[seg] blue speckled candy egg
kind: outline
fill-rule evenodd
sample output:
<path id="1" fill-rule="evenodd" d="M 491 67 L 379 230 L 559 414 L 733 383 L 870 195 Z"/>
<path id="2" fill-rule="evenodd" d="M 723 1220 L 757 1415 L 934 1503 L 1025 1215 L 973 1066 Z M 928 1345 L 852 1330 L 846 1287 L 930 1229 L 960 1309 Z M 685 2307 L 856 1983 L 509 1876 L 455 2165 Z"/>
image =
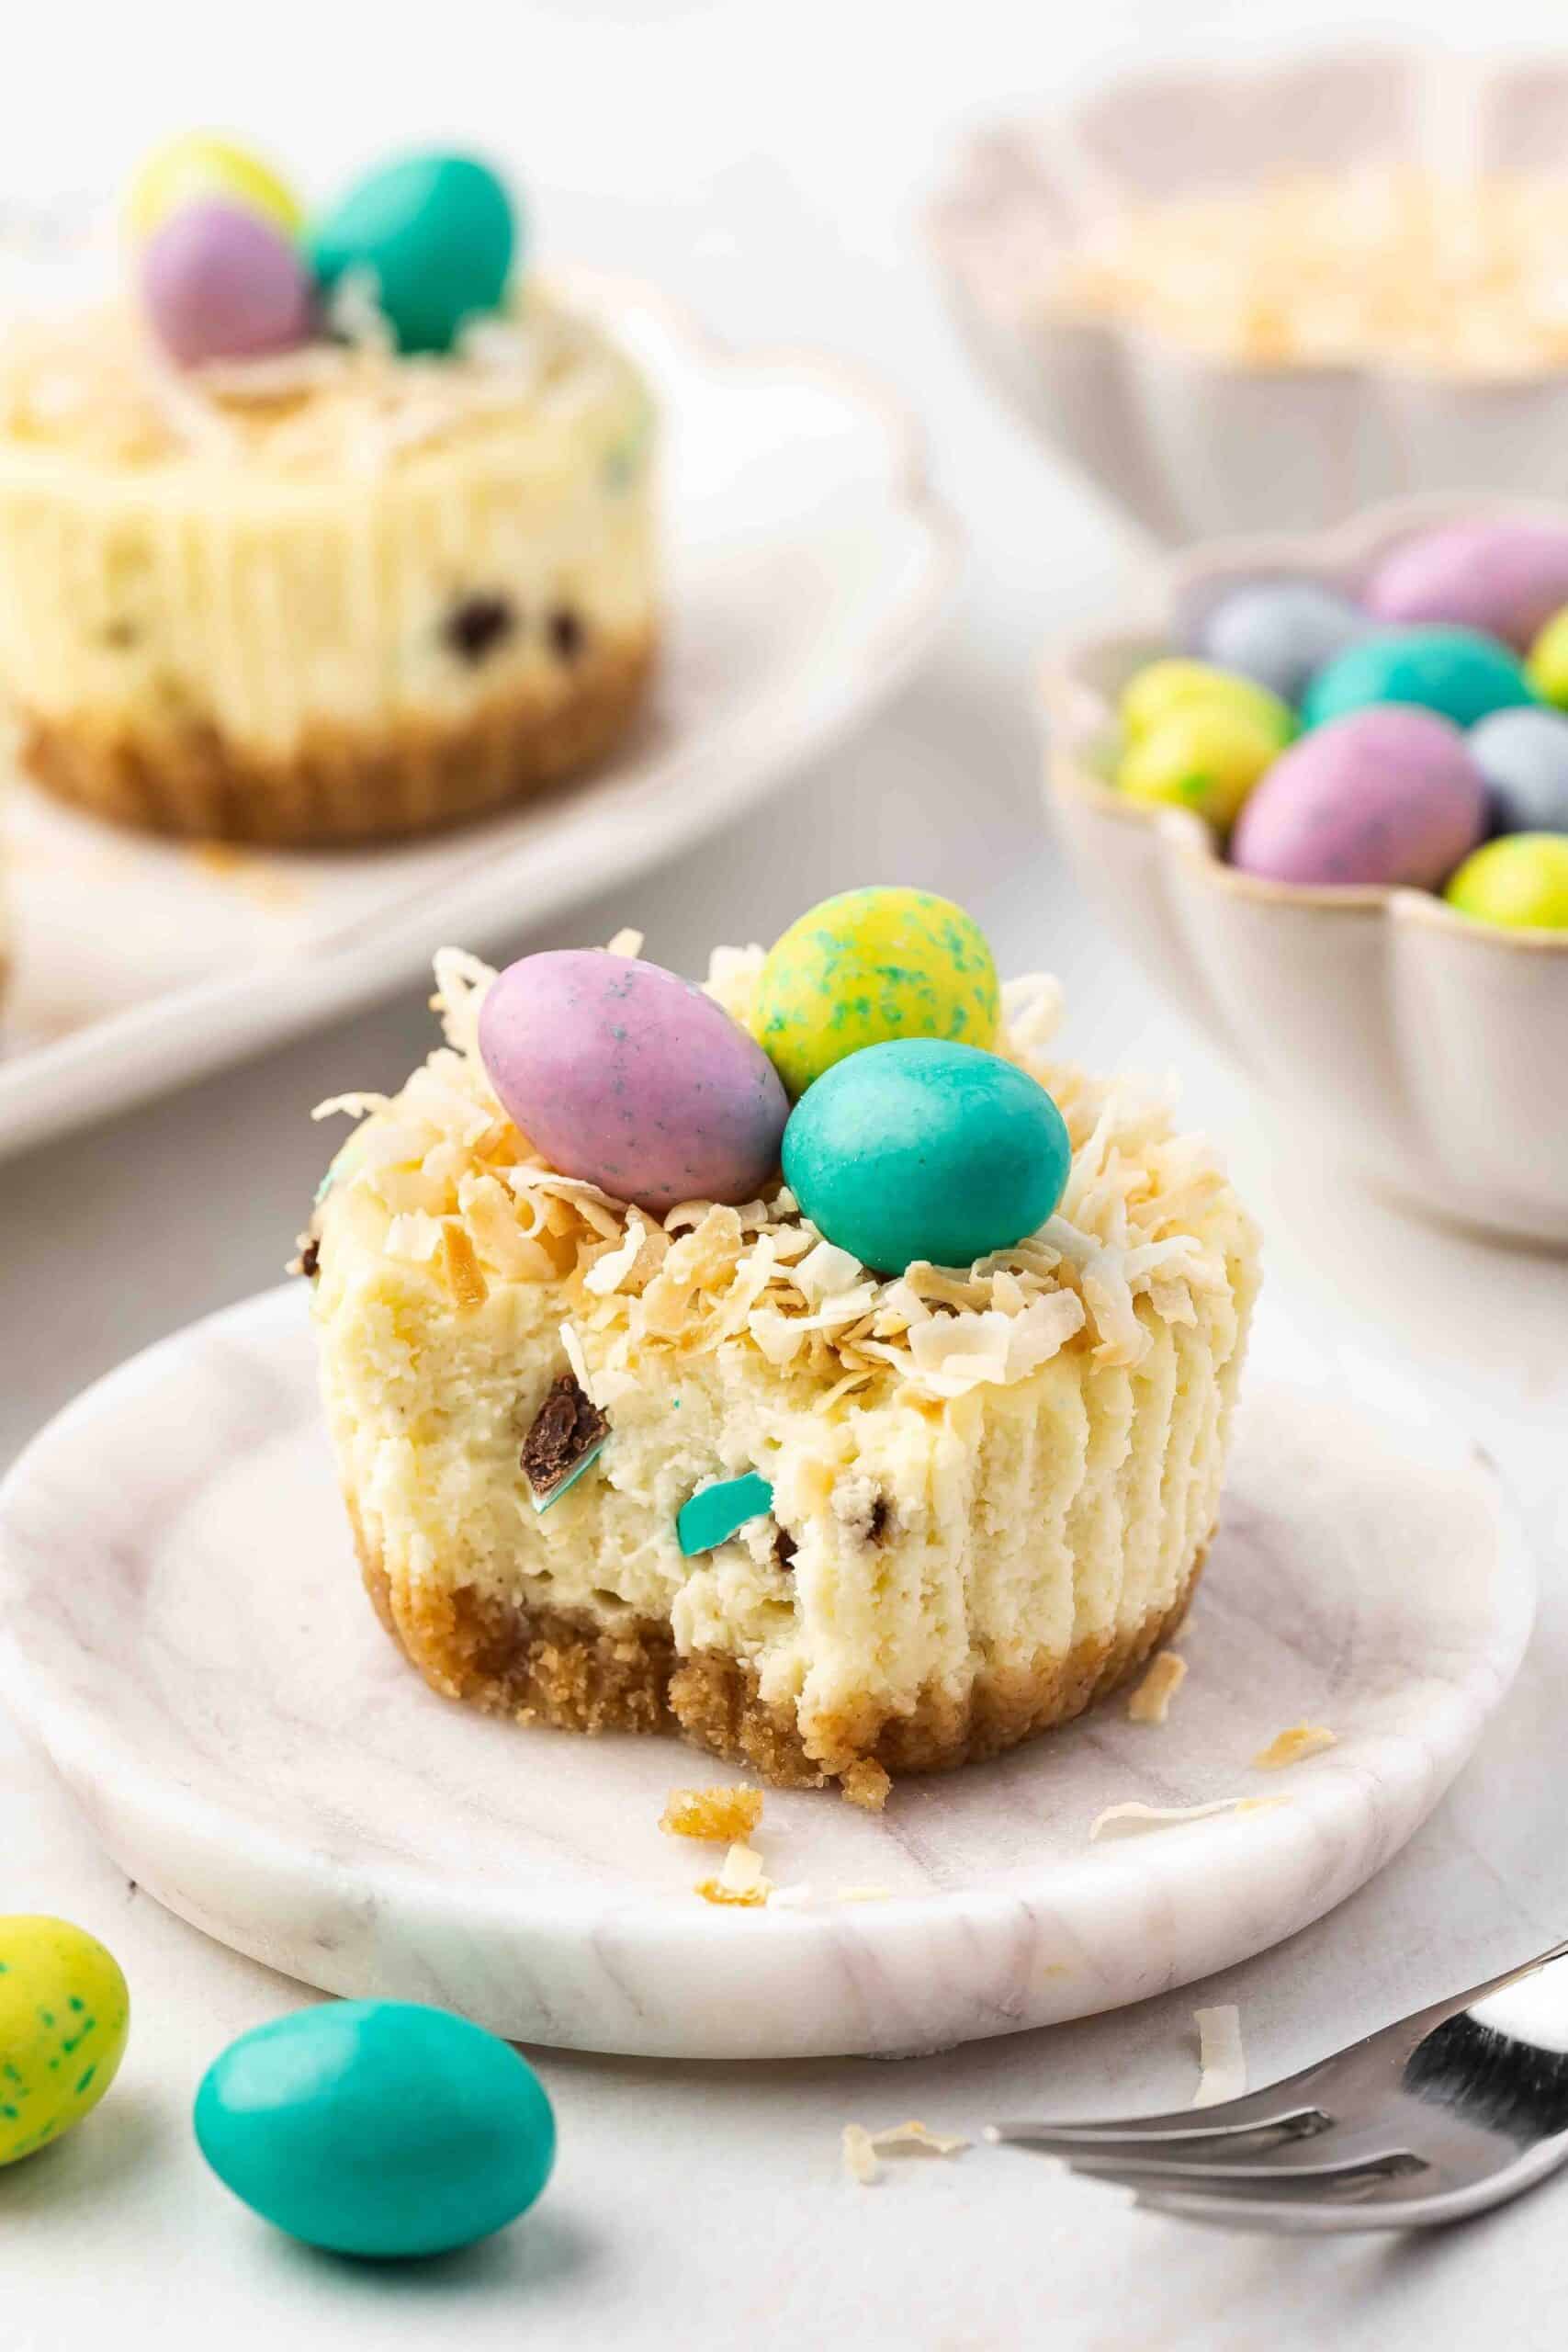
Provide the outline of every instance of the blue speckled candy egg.
<path id="1" fill-rule="evenodd" d="M 1396 626 L 1429 623 L 1448 624 L 1482 631 L 1522 651 L 1551 615 L 1568 602 L 1568 529 L 1541 524 L 1501 522 L 1456 525 L 1412 536 L 1390 551 L 1371 575 L 1364 593 L 1368 610 L 1380 621 Z"/>
<path id="2" fill-rule="evenodd" d="M 872 1046 L 837 1063 L 807 1091 L 792 1113 L 784 1140 L 784 1173 L 803 1211 L 827 1238 L 880 1272 L 896 1274 L 918 1259 L 953 1268 L 1008 1248 L 1036 1229 L 1056 1209 L 1070 1170 L 1071 1149 L 1066 1124 L 1053 1098 L 1030 1075 L 992 1053 L 931 1039 L 907 1039 Z"/>
<path id="3" fill-rule="evenodd" d="M 659 1216 L 689 1198 L 737 1203 L 755 1198 L 777 1170 L 788 1105 L 781 1080 L 765 1053 L 715 1001 L 685 979 L 651 963 L 603 951 L 566 950 L 536 955 L 513 963 L 493 982 L 481 1006 L 479 1031 L 480 1057 L 503 1107 L 553 1167 Z"/>
<path id="4" fill-rule="evenodd" d="M 513 200 L 503 182 L 484 164 L 462 153 L 417 153 L 384 166 L 361 180 L 311 229 L 309 247 L 317 279 L 329 291 L 349 272 L 364 273 L 403 352 L 447 351 L 465 320 L 502 308 L 520 241 Z"/>
<path id="5" fill-rule="evenodd" d="M 1194 650 L 1213 666 L 1248 677 L 1292 705 L 1298 704 L 1312 676 L 1368 628 L 1367 616 L 1344 594 L 1316 581 L 1299 578 L 1264 580 L 1235 586 L 1204 613 L 1193 632 Z"/>
<path id="6" fill-rule="evenodd" d="M 1319 672 L 1311 683 L 1303 703 L 1303 724 L 1313 728 L 1372 705 L 1397 704 L 1427 708 L 1467 728 L 1498 708 L 1533 704 L 1537 699 L 1516 656 L 1496 640 L 1462 628 L 1428 627 L 1380 632 L 1357 641 Z"/>
<path id="7" fill-rule="evenodd" d="M 1230 842 L 1231 862 L 1245 872 L 1283 883 L 1312 886 L 1404 885 L 1436 888 L 1483 835 L 1486 823 L 1486 791 L 1460 729 L 1433 713 L 1403 706 L 1378 705 L 1329 722 L 1299 739 L 1269 769 L 1243 808 Z"/>
<path id="8" fill-rule="evenodd" d="M 224 2185 L 264 2219 L 308 2244 L 339 2253 L 386 2258 L 429 2256 L 468 2245 L 511 2222 L 538 2198 L 553 2165 L 556 2129 L 549 2101 L 533 2069 L 510 2045 L 457 2016 L 437 2008 L 389 2001 L 328 2002 L 271 2021 L 234 2041 L 209 2068 L 198 2090 L 193 2121 L 202 2154 Z"/>
<path id="9" fill-rule="evenodd" d="M 1502 832 L 1568 832 L 1568 717 L 1557 710 L 1517 708 L 1496 712 L 1479 723 L 1468 736 L 1468 751 L 1487 786 L 1494 828 Z"/>
<path id="10" fill-rule="evenodd" d="M 191 366 L 212 360 L 259 357 L 304 344 L 312 332 L 314 295 L 292 241 L 274 221 L 241 204 L 211 198 L 176 209 L 148 239 L 139 260 L 141 291 L 147 318 L 156 340 L 179 366 Z"/>
<path id="11" fill-rule="evenodd" d="M 843 892 L 808 910 L 782 935 L 767 956 L 758 985 L 751 1026 L 794 1096 L 802 1094 L 829 1067 L 852 1053 L 896 1037 L 939 1037 L 988 1049 L 996 1035 L 1000 1000 L 995 964 L 983 933 L 960 906 L 928 891 L 883 886 Z"/>

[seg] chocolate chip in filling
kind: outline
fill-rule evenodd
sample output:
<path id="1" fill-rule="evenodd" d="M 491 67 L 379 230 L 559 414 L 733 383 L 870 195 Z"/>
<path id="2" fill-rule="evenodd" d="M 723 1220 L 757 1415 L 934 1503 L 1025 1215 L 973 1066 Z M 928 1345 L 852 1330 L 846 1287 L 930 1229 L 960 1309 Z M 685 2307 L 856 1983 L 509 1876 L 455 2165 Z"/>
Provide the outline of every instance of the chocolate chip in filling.
<path id="1" fill-rule="evenodd" d="M 501 594 L 477 594 L 468 596 L 452 609 L 444 625 L 443 634 L 449 648 L 470 664 L 477 665 L 515 631 L 518 615 L 511 602 Z"/>
<path id="2" fill-rule="evenodd" d="M 583 649 L 585 638 L 584 625 L 574 610 L 562 606 L 553 611 L 549 617 L 548 628 L 551 645 L 558 658 L 564 663 L 570 664 L 577 660 Z"/>
<path id="3" fill-rule="evenodd" d="M 539 1507 L 553 1499 L 603 1445 L 609 1432 L 609 1421 L 592 1404 L 574 1376 L 568 1372 L 556 1379 L 530 1426 L 520 1453 L 520 1464 Z"/>

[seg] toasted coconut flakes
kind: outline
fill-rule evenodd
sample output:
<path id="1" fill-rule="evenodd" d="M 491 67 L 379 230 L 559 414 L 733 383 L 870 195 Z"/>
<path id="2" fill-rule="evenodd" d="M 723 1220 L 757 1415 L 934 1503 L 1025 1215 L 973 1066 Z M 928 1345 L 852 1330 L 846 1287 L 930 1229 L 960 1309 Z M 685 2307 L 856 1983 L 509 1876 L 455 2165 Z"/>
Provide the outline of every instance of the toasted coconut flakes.
<path id="1" fill-rule="evenodd" d="M 743 1843 L 731 1844 L 719 1874 L 698 1882 L 694 1890 L 709 1903 L 742 1906 L 765 1906 L 772 1892 L 771 1883 L 763 1872 L 761 1855 Z"/>
<path id="2" fill-rule="evenodd" d="M 965 2136 L 938 2134 L 916 2119 L 873 2132 L 852 2123 L 842 2128 L 841 2142 L 844 2167 L 858 2183 L 868 2186 L 880 2178 L 880 2158 L 885 2155 L 927 2154 L 943 2158 L 957 2156 L 973 2144 Z"/>
<path id="3" fill-rule="evenodd" d="M 761 1856 L 744 1841 L 737 1841 L 729 1846 L 721 1874 L 726 1883 L 737 1891 L 744 1891 L 764 1883 Z"/>
<path id="4" fill-rule="evenodd" d="M 619 1246 L 607 1251 L 594 1261 L 583 1277 L 584 1288 L 597 1295 L 608 1295 L 619 1289 L 624 1279 L 636 1267 L 649 1229 L 640 1216 L 634 1210 L 629 1214 L 625 1238 Z"/>
<path id="5" fill-rule="evenodd" d="M 1170 1703 L 1188 1672 L 1186 1660 L 1168 1649 L 1156 1655 L 1128 1701 L 1127 1713 L 1132 1722 L 1162 1726 L 1168 1719 Z"/>
<path id="6" fill-rule="evenodd" d="M 559 1326 L 559 1334 L 568 1363 L 579 1386 L 591 1402 L 596 1403 L 580 1336 L 572 1323 L 568 1319 Z"/>
<path id="7" fill-rule="evenodd" d="M 946 2157 L 963 2153 L 973 2144 L 965 2136 L 953 2134 L 944 2135 L 933 2132 L 920 2120 L 911 2120 L 901 2124 L 877 2131 L 868 2134 L 874 2153 L 882 2154 L 908 2149 Z"/>
<path id="8" fill-rule="evenodd" d="M 615 934 L 607 944 L 606 953 L 633 959 L 640 957 L 644 943 L 644 935 L 638 929 L 624 928 Z"/>
<path id="9" fill-rule="evenodd" d="M 389 1223 L 385 1245 L 388 1257 L 406 1262 L 423 1263 L 434 1260 L 442 1244 L 444 1228 L 438 1220 L 421 1210 L 394 1216 Z"/>
<path id="10" fill-rule="evenodd" d="M 1325 1726 L 1303 1723 L 1281 1732 L 1252 1759 L 1254 1769 L 1267 1770 L 1282 1769 L 1337 1745 L 1337 1735 Z"/>
<path id="11" fill-rule="evenodd" d="M 1063 1011 L 1063 990 L 1055 977 L 1041 973 L 1018 976 L 1001 985 L 1001 1001 L 1005 1024 L 1014 1043 L 1027 1052 L 1039 1052 L 1049 1043 L 1060 1023 Z"/>
<path id="12" fill-rule="evenodd" d="M 709 1876 L 695 1883 L 694 1892 L 705 1901 L 717 1906 L 759 1907 L 768 1904 L 771 1890 L 765 1879 L 752 1886 L 738 1887 L 727 1884 L 722 1871 L 717 1877 Z"/>
<path id="13" fill-rule="evenodd" d="M 447 1219 L 441 1227 L 444 1273 L 447 1286 L 459 1307 L 468 1312 L 482 1305 L 489 1295 L 489 1288 L 465 1227 Z"/>
<path id="14" fill-rule="evenodd" d="M 1244 1796 L 1186 1807 L 1157 1808 L 1135 1800 L 1109 1807 L 1094 1820 L 1089 1831 L 1090 1841 L 1135 1836 L 1229 1814 L 1244 1815 L 1270 1808 L 1285 1800 L 1251 1798 Z"/>
<path id="15" fill-rule="evenodd" d="M 792 1269 L 795 1284 L 811 1306 L 822 1306 L 830 1298 L 852 1290 L 865 1270 L 853 1254 L 827 1241 L 818 1239 Z"/>
<path id="16" fill-rule="evenodd" d="M 378 1092 L 362 1091 L 345 1092 L 327 1099 L 314 1106 L 310 1114 L 312 1121 L 319 1122 L 341 1114 L 357 1119 L 390 1112 L 393 1099 Z"/>
<path id="17" fill-rule="evenodd" d="M 1241 2033 L 1238 2007 L 1233 2003 L 1198 2008 L 1193 2012 L 1200 2043 L 1200 2078 L 1190 2105 L 1196 2109 L 1218 2104 L 1244 2096 L 1247 2086 L 1247 2068 Z"/>
<path id="18" fill-rule="evenodd" d="M 340 1179 L 381 1204 L 403 1254 L 434 1254 L 427 1220 L 456 1219 L 466 1230 L 486 1284 L 556 1280 L 568 1284 L 581 1355 L 592 1353 L 606 1398 L 659 1377 L 649 1359 L 667 1350 L 753 1351 L 779 1369 L 796 1368 L 814 1386 L 813 1403 L 830 1418 L 852 1395 L 872 1404 L 901 1393 L 927 1410 L 980 1385 L 1021 1383 L 1067 1346 L 1116 1364 L 1135 1364 L 1165 1325 L 1208 1320 L 1207 1293 L 1225 1294 L 1228 1256 L 1247 1247 L 1245 1222 L 1207 1147 L 1171 1132 L 1167 1101 L 1146 1089 L 1094 1080 L 1043 1050 L 1057 1002 L 1055 986 L 1035 979 L 1010 986 L 998 1050 L 1048 1086 L 1062 1108 L 1074 1146 L 1073 1180 L 1062 1210 L 1036 1234 L 964 1270 L 915 1265 L 892 1281 L 879 1279 L 810 1227 L 786 1187 L 742 1205 L 682 1203 L 658 1224 L 585 1181 L 558 1175 L 501 1109 L 477 1053 L 478 1014 L 494 974 L 477 959 L 448 949 L 436 957 L 436 1000 L 447 1040 L 392 1102 L 375 1093 L 340 1097 L 334 1106 L 370 1119 L 354 1139 Z M 736 1019 L 746 1019 L 761 957 L 750 950 L 716 956 L 708 987 Z"/>
<path id="19" fill-rule="evenodd" d="M 660 1822 L 660 1828 L 670 1834 L 691 1838 L 728 1841 L 745 1838 L 758 1826 L 763 1812 L 763 1792 L 743 1784 L 671 1790 Z"/>

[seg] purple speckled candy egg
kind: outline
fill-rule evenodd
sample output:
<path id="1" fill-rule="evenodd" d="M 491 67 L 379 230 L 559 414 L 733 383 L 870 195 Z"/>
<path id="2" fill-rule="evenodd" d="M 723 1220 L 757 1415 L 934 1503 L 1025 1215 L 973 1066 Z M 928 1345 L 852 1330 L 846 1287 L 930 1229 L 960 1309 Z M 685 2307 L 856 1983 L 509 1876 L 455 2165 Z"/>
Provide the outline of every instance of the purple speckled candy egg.
<path id="1" fill-rule="evenodd" d="M 1386 703 L 1355 711 L 1300 737 L 1269 768 L 1243 808 L 1231 842 L 1231 862 L 1245 872 L 1284 883 L 1313 886 L 1371 884 L 1438 888 L 1486 833 L 1486 788 L 1459 728 L 1432 711 Z"/>
<path id="2" fill-rule="evenodd" d="M 243 206 L 208 199 L 179 208 L 148 240 L 141 256 L 141 291 L 149 321 L 161 345 L 182 367 L 217 359 L 255 357 L 295 347 L 310 338 L 314 320 L 311 281 L 292 243 L 275 224 Z"/>
<path id="3" fill-rule="evenodd" d="M 478 1040 L 484 1067 L 506 1111 L 552 1166 L 660 1216 L 683 1200 L 700 1198 L 733 1203 L 755 1198 L 776 1171 L 790 1103 L 769 1057 L 710 996 L 678 976 L 649 962 L 601 951 L 564 950 L 534 955 L 508 966 L 491 987 L 481 1006 Z"/>
<path id="4" fill-rule="evenodd" d="M 1517 650 L 1525 650 L 1548 619 L 1568 601 L 1568 530 L 1541 524 L 1501 523 L 1456 525 L 1407 538 L 1384 558 L 1363 592 L 1367 609 L 1380 621 L 1401 625 L 1433 623 L 1465 626 L 1496 637 Z"/>

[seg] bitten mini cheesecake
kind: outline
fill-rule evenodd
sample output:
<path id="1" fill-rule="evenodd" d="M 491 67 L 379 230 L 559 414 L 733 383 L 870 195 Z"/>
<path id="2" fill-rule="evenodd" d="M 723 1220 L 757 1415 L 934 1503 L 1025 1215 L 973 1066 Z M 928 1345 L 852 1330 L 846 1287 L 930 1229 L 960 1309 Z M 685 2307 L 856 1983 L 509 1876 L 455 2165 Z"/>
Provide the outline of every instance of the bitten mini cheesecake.
<path id="1" fill-rule="evenodd" d="M 48 789 L 99 816 L 159 831 L 264 843 L 325 844 L 417 833 L 496 809 L 573 775 L 609 750 L 627 726 L 649 680 L 660 627 L 650 399 L 629 359 L 520 268 L 513 200 L 491 172 L 465 156 L 418 156 L 370 175 L 329 215 L 309 225 L 259 164 L 209 141 L 150 166 L 130 207 L 140 238 L 129 297 L 114 309 L 17 331 L 0 366 L 0 682 L 19 718 L 25 765 Z"/>
<path id="2" fill-rule="evenodd" d="M 436 961 L 446 1042 L 394 1097 L 344 1097 L 363 1123 L 333 1161 L 301 1253 L 313 1284 L 326 1412 L 366 1580 L 387 1625 L 435 1690 L 532 1724 L 680 1734 L 785 1786 L 836 1782 L 859 1802 L 881 1803 L 892 1776 L 984 1758 L 1076 1714 L 1134 1673 L 1186 1611 L 1218 1513 L 1226 1438 L 1258 1274 L 1254 1229 L 1208 1147 L 1174 1130 L 1166 1100 L 1125 1080 L 1096 1080 L 1052 1054 L 1059 991 L 1039 977 L 998 988 L 987 943 L 962 910 L 925 893 L 874 888 L 825 902 L 764 954 L 720 950 L 703 990 L 641 959 L 638 940 L 527 958 L 500 975 L 454 951 Z"/>

